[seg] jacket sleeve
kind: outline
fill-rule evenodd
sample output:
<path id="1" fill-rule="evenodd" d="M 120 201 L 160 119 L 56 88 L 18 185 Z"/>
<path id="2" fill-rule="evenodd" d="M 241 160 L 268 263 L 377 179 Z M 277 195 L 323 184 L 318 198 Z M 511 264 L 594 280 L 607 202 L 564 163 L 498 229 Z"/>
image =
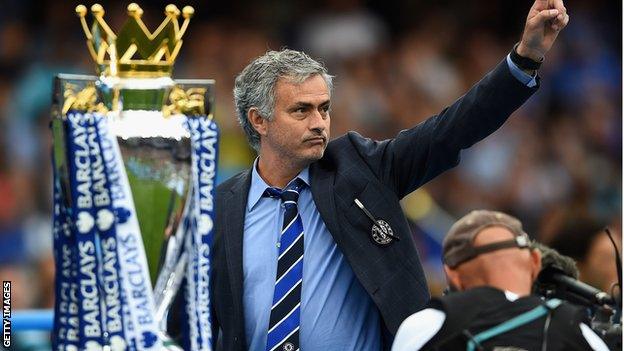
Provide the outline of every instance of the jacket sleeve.
<path id="1" fill-rule="evenodd" d="M 395 138 L 379 142 L 365 138 L 355 132 L 349 132 L 348 137 L 360 155 L 380 180 L 394 191 L 398 197 L 402 198 L 444 171 L 459 164 L 461 150 L 473 145 L 498 129 L 516 109 L 520 107 L 536 90 L 538 86 L 530 88 L 518 81 L 511 73 L 507 63 L 503 60 L 499 65 L 450 106 L 437 115 L 432 117 L 410 129 L 401 131 Z"/>

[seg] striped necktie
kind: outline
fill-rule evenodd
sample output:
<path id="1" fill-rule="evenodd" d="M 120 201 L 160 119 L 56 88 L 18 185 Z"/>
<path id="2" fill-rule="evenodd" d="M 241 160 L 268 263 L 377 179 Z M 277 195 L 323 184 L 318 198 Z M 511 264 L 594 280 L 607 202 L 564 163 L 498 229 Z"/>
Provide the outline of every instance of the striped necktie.
<path id="1" fill-rule="evenodd" d="M 306 184 L 298 178 L 283 191 L 276 188 L 267 188 L 264 195 L 276 198 L 280 198 L 285 209 L 284 219 L 280 237 L 276 280 L 271 310 L 266 351 L 295 351 L 299 349 L 300 304 L 302 280 L 304 245 L 303 224 L 298 212 L 297 201 L 301 190 Z"/>

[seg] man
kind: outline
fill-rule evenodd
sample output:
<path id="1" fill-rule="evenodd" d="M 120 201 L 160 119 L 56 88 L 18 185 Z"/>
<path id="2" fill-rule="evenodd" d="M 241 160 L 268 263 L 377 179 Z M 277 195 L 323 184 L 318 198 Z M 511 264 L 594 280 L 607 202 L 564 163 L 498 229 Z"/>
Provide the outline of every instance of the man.
<path id="1" fill-rule="evenodd" d="M 443 243 L 444 268 L 452 289 L 459 291 L 431 301 L 428 308 L 412 315 L 402 323 L 397 333 L 392 351 L 433 350 L 463 350 L 472 341 L 474 350 L 478 345 L 482 350 L 608 350 L 607 346 L 583 321 L 583 313 L 580 308 L 555 300 L 544 303 L 540 297 L 530 295 L 533 283 L 541 269 L 541 256 L 539 251 L 531 247 L 527 234 L 523 231 L 521 223 L 515 218 L 499 212 L 482 210 L 469 213 L 452 226 Z M 521 322 L 509 322 L 514 319 Z"/>
<path id="2" fill-rule="evenodd" d="M 614 285 L 618 280 L 618 274 L 614 263 L 616 259 L 613 246 L 605 231 L 606 223 L 590 217 L 584 216 L 575 216 L 572 218 L 566 218 L 565 225 L 561 225 L 553 234 L 549 246 L 561 253 L 574 259 L 577 263 L 580 274 L 579 279 L 605 292 L 611 292 Z M 614 239 L 620 248 L 620 235 L 615 234 Z"/>
<path id="3" fill-rule="evenodd" d="M 211 278 L 214 334 L 225 350 L 373 350 L 388 349 L 399 325 L 406 317 L 423 307 L 429 298 L 426 281 L 399 200 L 442 172 L 456 165 L 461 151 L 493 132 L 537 89 L 536 69 L 569 19 L 562 1 L 537 0 L 530 11 L 521 42 L 508 57 L 463 97 L 436 116 L 390 140 L 377 142 L 351 132 L 330 142 L 330 103 L 332 80 L 322 65 L 300 52 L 289 50 L 268 53 L 249 64 L 236 79 L 234 93 L 239 121 L 258 156 L 252 168 L 221 184 L 217 189 L 216 230 Z"/>

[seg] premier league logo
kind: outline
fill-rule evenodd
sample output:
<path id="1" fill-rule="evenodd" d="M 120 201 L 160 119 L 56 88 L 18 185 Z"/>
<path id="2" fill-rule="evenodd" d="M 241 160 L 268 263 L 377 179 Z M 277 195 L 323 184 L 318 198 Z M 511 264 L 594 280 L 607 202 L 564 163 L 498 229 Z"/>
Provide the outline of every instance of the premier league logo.
<path id="1" fill-rule="evenodd" d="M 180 10 L 174 5 L 165 6 L 165 19 L 155 32 L 149 32 L 141 19 L 143 11 L 136 3 L 127 6 L 128 21 L 117 33 L 105 23 L 103 7 L 95 3 L 89 11 L 80 4 L 76 9 L 99 76 L 58 75 L 55 82 L 52 128 L 54 136 L 54 246 L 57 271 L 53 341 L 55 350 L 182 350 L 168 336 L 166 325 L 170 307 L 184 280 L 188 339 L 177 341 L 189 345 L 192 350 L 211 350 L 210 299 L 209 292 L 210 256 L 214 226 L 214 193 L 217 162 L 219 131 L 212 117 L 214 80 L 173 80 L 171 76 L 174 62 L 181 48 L 182 37 L 194 12 L 189 5 Z"/>

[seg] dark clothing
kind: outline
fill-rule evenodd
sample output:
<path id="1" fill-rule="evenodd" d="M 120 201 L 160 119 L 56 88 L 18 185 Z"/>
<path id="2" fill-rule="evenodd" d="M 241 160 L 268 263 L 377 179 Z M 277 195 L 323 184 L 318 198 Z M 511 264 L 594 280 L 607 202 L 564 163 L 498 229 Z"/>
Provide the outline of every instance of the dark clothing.
<path id="1" fill-rule="evenodd" d="M 490 287 L 479 287 L 463 292 L 454 293 L 431 301 L 429 307 L 444 311 L 446 315 L 445 322 L 439 331 L 421 350 L 465 350 L 469 337 L 496 326 L 543 304 L 543 300 L 536 296 L 526 296 L 513 301 L 507 299 L 504 292 Z M 579 324 L 585 321 L 585 312 L 580 308 L 564 302 L 559 306 L 552 310 L 546 334 L 544 328 L 549 315 L 545 315 L 523 325 L 496 336 L 481 343 L 484 350 L 491 350 L 495 347 L 513 347 L 522 350 L 542 350 L 543 341 L 546 336 L 546 349 L 550 351 L 563 350 L 593 350 L 582 335 Z"/>
<path id="2" fill-rule="evenodd" d="M 389 336 L 385 341 L 386 348 L 390 347 L 393 336 L 404 319 L 424 306 L 430 298 L 425 278 L 407 222 L 400 205 L 399 200 L 444 171 L 458 164 L 461 150 L 469 147 L 498 129 L 504 122 L 536 89 L 525 86 L 512 75 L 507 64 L 503 61 L 464 96 L 439 114 L 408 130 L 401 131 L 394 139 L 379 142 L 365 138 L 355 132 L 350 132 L 330 142 L 322 159 L 310 165 L 311 189 L 316 206 L 331 235 L 351 266 L 357 278 L 379 309 L 383 322 L 383 334 Z M 242 294 L 243 290 L 243 253 L 242 249 L 245 209 L 251 179 L 249 169 L 217 187 L 216 202 L 216 232 L 213 250 L 213 266 L 211 280 L 214 327 L 222 329 L 222 343 L 225 350 L 246 350 Z M 372 222 L 354 202 L 357 197 L 375 218 L 386 221 L 400 241 L 393 240 L 388 246 L 379 246 L 371 238 Z"/>

